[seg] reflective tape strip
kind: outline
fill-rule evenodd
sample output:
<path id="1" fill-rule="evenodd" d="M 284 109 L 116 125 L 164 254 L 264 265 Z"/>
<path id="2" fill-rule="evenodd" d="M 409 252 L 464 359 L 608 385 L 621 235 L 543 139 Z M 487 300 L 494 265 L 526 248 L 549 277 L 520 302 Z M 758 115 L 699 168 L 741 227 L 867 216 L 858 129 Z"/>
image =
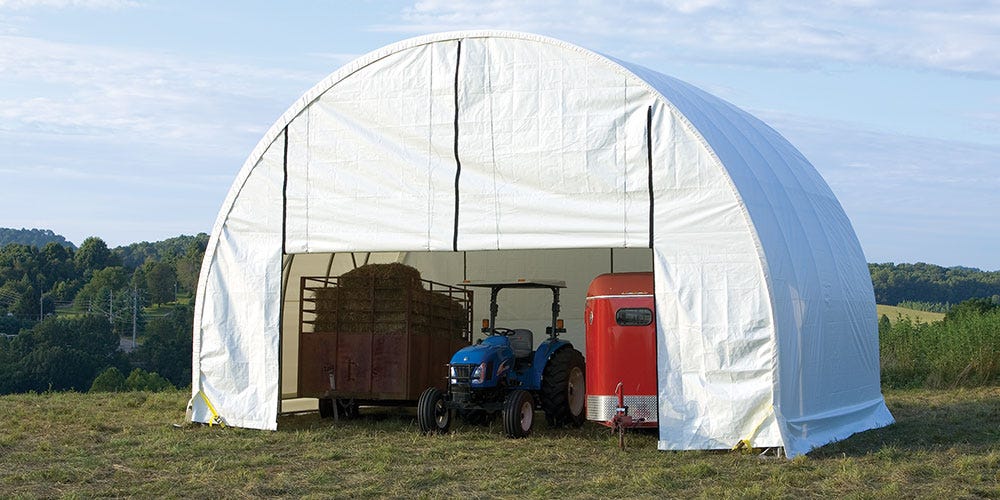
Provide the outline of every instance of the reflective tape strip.
<path id="1" fill-rule="evenodd" d="M 592 421 L 603 422 L 611 421 L 615 414 L 619 398 L 615 395 L 587 395 L 587 419 Z M 624 396 L 624 404 L 629 407 L 629 415 L 634 419 L 642 419 L 646 422 L 658 422 L 657 406 L 658 402 L 655 394 L 646 396 Z"/>
<path id="2" fill-rule="evenodd" d="M 626 298 L 649 297 L 654 297 L 654 294 L 642 293 L 637 293 L 633 294 L 625 294 L 607 295 L 587 296 L 586 300 L 600 299 L 619 298 Z"/>

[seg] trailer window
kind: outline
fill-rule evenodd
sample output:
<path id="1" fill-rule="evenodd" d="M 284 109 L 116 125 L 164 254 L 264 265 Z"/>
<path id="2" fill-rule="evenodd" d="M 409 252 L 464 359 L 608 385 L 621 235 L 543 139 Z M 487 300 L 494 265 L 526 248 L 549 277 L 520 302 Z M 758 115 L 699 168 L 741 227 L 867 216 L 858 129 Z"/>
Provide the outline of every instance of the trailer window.
<path id="1" fill-rule="evenodd" d="M 625 308 L 617 310 L 616 314 L 616 323 L 621 326 L 646 326 L 652 323 L 653 318 L 653 314 L 651 310 L 647 308 Z"/>

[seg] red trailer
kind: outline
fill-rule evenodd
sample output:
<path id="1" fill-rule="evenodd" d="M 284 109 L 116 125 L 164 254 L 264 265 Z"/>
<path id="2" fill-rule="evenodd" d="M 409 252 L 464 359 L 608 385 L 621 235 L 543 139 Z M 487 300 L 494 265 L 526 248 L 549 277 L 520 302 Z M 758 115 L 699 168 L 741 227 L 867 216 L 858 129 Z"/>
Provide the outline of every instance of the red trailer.
<path id="1" fill-rule="evenodd" d="M 654 306 L 653 274 L 649 272 L 603 274 L 593 280 L 588 288 L 585 311 L 587 419 L 612 427 L 619 407 L 619 396 L 622 396 L 632 427 L 656 427 L 658 414 L 656 356 L 656 332 Z"/>

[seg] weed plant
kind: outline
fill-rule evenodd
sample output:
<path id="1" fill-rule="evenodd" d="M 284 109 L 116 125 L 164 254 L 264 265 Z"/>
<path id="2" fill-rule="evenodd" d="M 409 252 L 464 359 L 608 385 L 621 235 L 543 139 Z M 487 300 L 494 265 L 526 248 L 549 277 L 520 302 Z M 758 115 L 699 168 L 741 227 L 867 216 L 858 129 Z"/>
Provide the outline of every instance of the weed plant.
<path id="1" fill-rule="evenodd" d="M 945 320 L 929 323 L 901 318 L 891 325 L 880 328 L 880 351 L 883 386 L 893 388 L 950 388 L 1000 384 L 1000 307 L 983 312 L 973 310 L 949 316 Z"/>

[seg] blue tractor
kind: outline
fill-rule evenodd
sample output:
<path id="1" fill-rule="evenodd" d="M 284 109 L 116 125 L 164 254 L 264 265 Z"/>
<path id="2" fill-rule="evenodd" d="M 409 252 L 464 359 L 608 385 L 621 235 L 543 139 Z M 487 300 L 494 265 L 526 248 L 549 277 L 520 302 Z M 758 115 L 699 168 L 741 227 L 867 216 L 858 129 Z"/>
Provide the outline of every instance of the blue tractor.
<path id="1" fill-rule="evenodd" d="M 580 426 L 586 420 L 585 401 L 585 365 L 583 355 L 568 342 L 558 338 L 559 333 L 565 332 L 559 313 L 559 293 L 566 282 L 553 280 L 519 280 L 503 282 L 485 282 L 467 281 L 460 285 L 490 289 L 490 318 L 484 321 L 482 330 L 486 337 L 454 353 L 447 367 L 447 391 L 432 387 L 425 390 L 419 398 L 417 413 L 420 430 L 424 433 L 446 433 L 454 413 L 468 421 L 488 421 L 500 413 L 507 437 L 519 438 L 528 436 L 533 428 L 535 409 L 542 409 L 550 426 Z M 496 326 L 499 292 L 505 289 L 550 289 L 553 296 L 551 325 L 546 327 L 547 338 L 533 350 L 533 332 L 528 329 L 511 329 Z"/>

